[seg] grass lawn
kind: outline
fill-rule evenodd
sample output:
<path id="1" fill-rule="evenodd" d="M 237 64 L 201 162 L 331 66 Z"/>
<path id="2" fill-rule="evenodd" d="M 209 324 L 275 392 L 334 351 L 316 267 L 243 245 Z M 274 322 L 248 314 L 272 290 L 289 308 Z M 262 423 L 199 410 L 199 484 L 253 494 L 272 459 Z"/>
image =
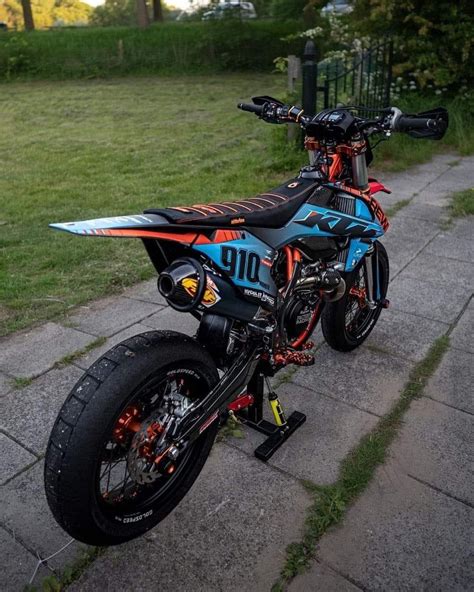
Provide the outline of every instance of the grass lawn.
<path id="1" fill-rule="evenodd" d="M 180 204 L 247 196 L 278 184 L 286 174 L 268 150 L 273 128 L 236 109 L 237 102 L 256 94 L 284 94 L 284 76 L 247 74 L 204 77 L 120 79 L 109 81 L 42 82 L 9 84 L 1 86 L 0 107 L 2 114 L 0 192 L 0 335 L 56 316 L 89 299 L 118 291 L 125 286 L 152 276 L 154 272 L 145 254 L 141 241 L 74 237 L 48 229 L 48 223 L 140 212 L 147 207 Z"/>
<path id="2" fill-rule="evenodd" d="M 111 215 L 140 213 L 147 207 L 186 204 L 249 196 L 276 185 L 295 172 L 306 159 L 306 154 L 292 149 L 282 139 L 287 131 L 283 127 L 269 126 L 236 109 L 236 103 L 258 93 L 285 97 L 285 75 L 244 74 L 239 75 L 133 78 L 99 81 L 37 82 L 4 84 L 0 93 L 0 108 L 2 115 L 0 193 L 0 335 L 61 315 L 74 306 L 100 296 L 120 291 L 124 287 L 154 274 L 140 241 L 73 237 L 48 229 L 48 223 L 86 219 Z M 453 104 L 449 106 L 452 124 L 444 142 L 419 141 L 399 135 L 375 152 L 375 168 L 398 170 L 429 159 L 433 152 L 453 148 L 463 153 L 473 152 L 474 127 L 462 116 L 464 109 Z M 418 109 L 420 105 L 406 103 L 400 107 Z"/>

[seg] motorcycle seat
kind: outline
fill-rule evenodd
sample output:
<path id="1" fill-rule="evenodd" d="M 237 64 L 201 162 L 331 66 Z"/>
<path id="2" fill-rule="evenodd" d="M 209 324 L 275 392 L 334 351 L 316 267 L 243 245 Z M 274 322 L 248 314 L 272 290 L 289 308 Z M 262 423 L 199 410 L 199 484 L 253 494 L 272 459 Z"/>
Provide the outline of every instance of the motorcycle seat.
<path id="1" fill-rule="evenodd" d="M 170 223 L 177 224 L 204 225 L 219 227 L 232 226 L 248 226 L 276 228 L 283 227 L 310 197 L 321 184 L 313 179 L 295 178 L 274 189 L 251 198 L 217 203 L 213 203 L 145 210 L 144 214 L 158 214 L 166 218 Z"/>

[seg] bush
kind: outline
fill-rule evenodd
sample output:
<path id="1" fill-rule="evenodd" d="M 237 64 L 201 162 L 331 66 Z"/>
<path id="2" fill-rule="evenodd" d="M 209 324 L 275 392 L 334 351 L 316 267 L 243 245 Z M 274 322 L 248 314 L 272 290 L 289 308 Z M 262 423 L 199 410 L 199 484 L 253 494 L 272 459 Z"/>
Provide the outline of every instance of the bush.
<path id="1" fill-rule="evenodd" d="M 237 20 L 198 23 L 169 23 L 153 26 L 146 30 L 122 27 L 110 28 L 82 28 L 65 30 L 37 31 L 29 33 L 4 34 L 0 38 L 0 79 L 23 78 L 57 79 L 135 74 L 209 73 L 223 71 L 272 71 L 274 58 L 279 55 L 285 55 L 292 49 L 301 52 L 301 42 L 295 41 L 293 47 L 281 39 L 297 31 L 298 25 L 295 21 L 277 22 L 267 21 L 245 22 Z"/>
<path id="2" fill-rule="evenodd" d="M 416 0 L 355 0 L 351 21 L 359 34 L 378 36 L 390 35 L 397 37 L 397 46 L 395 75 L 414 80 L 423 88 L 431 84 L 440 87 L 450 87 L 455 91 L 462 85 L 470 86 L 474 81 L 474 5 L 472 0 Z"/>

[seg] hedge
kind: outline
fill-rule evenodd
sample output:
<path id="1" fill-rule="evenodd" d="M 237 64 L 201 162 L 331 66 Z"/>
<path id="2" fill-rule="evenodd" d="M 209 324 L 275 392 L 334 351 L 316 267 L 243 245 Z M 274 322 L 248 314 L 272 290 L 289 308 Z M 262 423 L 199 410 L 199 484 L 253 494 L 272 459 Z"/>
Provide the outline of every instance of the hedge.
<path id="1" fill-rule="evenodd" d="M 13 33 L 0 33 L 0 79 L 36 78 L 43 79 L 57 79 L 112 76 L 133 74 L 212 73 L 222 71 L 272 71 L 274 57 L 285 55 L 290 51 L 300 51 L 299 43 L 293 47 L 281 38 L 298 31 L 299 25 L 296 21 L 277 22 L 269 21 L 243 22 L 233 21 L 186 23 L 167 23 L 144 29 L 120 27 L 112 28 L 83 28 Z"/>

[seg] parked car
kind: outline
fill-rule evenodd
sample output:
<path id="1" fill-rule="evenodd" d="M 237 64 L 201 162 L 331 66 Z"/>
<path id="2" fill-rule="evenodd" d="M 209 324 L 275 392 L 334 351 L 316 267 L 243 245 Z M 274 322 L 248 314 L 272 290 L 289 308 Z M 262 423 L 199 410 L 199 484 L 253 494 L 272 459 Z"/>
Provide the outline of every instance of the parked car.
<path id="1" fill-rule="evenodd" d="M 330 0 L 326 6 L 321 9 L 321 14 L 326 15 L 333 13 L 340 14 L 344 14 L 352 12 L 353 8 L 351 4 L 348 0 Z"/>
<path id="2" fill-rule="evenodd" d="M 202 15 L 202 20 L 221 19 L 230 16 L 235 13 L 238 16 L 245 19 L 255 19 L 257 16 L 254 6 L 251 2 L 241 2 L 238 0 L 233 0 L 220 3 Z"/>
<path id="3" fill-rule="evenodd" d="M 8 27 L 7 23 L 0 21 L 0 31 L 8 31 Z"/>

